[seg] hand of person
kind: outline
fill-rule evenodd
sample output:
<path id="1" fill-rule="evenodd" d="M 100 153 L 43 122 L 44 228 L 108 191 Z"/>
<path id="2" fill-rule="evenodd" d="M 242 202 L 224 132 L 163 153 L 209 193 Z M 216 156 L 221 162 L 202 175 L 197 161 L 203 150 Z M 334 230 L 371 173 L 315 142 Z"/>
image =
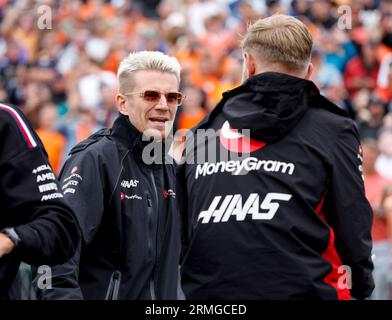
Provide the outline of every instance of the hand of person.
<path id="1" fill-rule="evenodd" d="M 14 249 L 15 245 L 15 243 L 5 234 L 0 232 L 0 258 L 4 255 L 9 253 Z"/>

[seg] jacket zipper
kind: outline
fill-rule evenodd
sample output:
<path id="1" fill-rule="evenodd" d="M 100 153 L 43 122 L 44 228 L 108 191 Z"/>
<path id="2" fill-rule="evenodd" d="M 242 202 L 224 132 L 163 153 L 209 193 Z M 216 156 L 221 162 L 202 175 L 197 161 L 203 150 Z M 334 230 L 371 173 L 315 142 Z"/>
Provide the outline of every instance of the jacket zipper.
<path id="1" fill-rule="evenodd" d="M 147 195 L 148 214 L 150 215 L 149 228 L 150 229 L 152 228 L 151 224 L 152 224 L 153 217 L 151 216 L 153 215 L 152 208 L 152 201 L 149 195 Z M 155 288 L 154 283 L 154 277 L 152 276 L 149 281 L 149 288 L 152 300 L 156 300 Z M 149 254 L 152 250 L 152 232 L 150 232 L 148 238 L 148 248 Z M 154 276 L 155 268 L 155 262 L 154 260 L 153 274 Z"/>
<path id="2" fill-rule="evenodd" d="M 114 271 L 111 276 L 110 282 L 108 288 L 106 295 L 105 300 L 118 300 L 118 295 L 120 287 L 121 279 L 121 272 L 119 271 Z"/>
<path id="3" fill-rule="evenodd" d="M 156 244 L 155 252 L 154 263 L 152 273 L 152 275 L 150 279 L 150 286 L 151 298 L 152 300 L 156 300 L 155 283 L 155 271 L 157 259 L 157 246 Z M 159 209 L 159 201 L 157 189 L 154 174 L 152 169 L 151 174 L 152 181 L 157 207 L 157 231 L 155 234 L 155 245 L 158 234 L 159 229 L 158 231 Z M 149 240 L 151 241 L 151 236 Z"/>

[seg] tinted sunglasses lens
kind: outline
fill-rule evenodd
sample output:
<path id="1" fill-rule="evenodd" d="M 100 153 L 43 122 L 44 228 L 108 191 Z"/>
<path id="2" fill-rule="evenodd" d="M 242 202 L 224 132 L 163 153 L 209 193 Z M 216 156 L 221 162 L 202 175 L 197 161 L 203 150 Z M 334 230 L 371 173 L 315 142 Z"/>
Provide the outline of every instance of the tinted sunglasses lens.
<path id="1" fill-rule="evenodd" d="M 160 92 L 156 91 L 153 91 L 149 90 L 144 92 L 144 99 L 147 101 L 152 102 L 156 102 L 160 100 Z"/>
<path id="2" fill-rule="evenodd" d="M 181 93 L 173 92 L 172 93 L 168 93 L 166 96 L 167 102 L 170 104 L 181 104 L 182 100 L 182 95 Z"/>

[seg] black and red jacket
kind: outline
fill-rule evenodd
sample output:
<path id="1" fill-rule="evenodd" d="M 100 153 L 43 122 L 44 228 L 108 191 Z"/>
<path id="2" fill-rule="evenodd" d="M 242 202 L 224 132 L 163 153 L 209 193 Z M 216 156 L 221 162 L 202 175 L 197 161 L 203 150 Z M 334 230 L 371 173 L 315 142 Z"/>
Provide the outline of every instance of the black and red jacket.
<path id="1" fill-rule="evenodd" d="M 11 253 L 0 257 L 0 300 L 17 299 L 21 298 L 19 289 L 20 283 L 17 275 L 19 266 L 22 261 L 32 265 L 53 265 L 67 261 L 74 253 L 80 239 L 79 229 L 76 218 L 70 208 L 65 202 L 57 179 L 50 165 L 44 148 L 39 138 L 22 112 L 16 107 L 0 103 L 0 230 L 13 227 L 20 241 Z"/>
<path id="2" fill-rule="evenodd" d="M 182 287 L 187 299 L 344 299 L 369 297 L 373 289 L 371 250 L 371 237 L 372 211 L 365 197 L 362 174 L 362 154 L 355 125 L 342 110 L 321 96 L 312 82 L 283 74 L 270 72 L 257 75 L 249 79 L 241 86 L 226 93 L 218 105 L 195 130 L 212 129 L 204 140 L 187 138 L 184 163 L 178 171 L 178 191 L 183 224 Z"/>

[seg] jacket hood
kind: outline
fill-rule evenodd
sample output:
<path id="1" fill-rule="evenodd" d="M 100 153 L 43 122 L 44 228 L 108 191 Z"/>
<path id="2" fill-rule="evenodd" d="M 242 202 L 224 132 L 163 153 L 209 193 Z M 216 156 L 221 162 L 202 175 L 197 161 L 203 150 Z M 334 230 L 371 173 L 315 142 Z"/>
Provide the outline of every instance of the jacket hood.
<path id="1" fill-rule="evenodd" d="M 223 98 L 224 102 L 222 111 L 232 127 L 240 130 L 245 129 L 250 129 L 251 137 L 261 141 L 270 142 L 276 141 L 286 134 L 295 126 L 305 113 L 308 107 L 308 96 L 319 96 L 319 91 L 313 82 L 299 78 L 280 73 L 270 72 L 266 72 L 250 78 L 240 86 L 232 90 L 225 93 Z"/>

